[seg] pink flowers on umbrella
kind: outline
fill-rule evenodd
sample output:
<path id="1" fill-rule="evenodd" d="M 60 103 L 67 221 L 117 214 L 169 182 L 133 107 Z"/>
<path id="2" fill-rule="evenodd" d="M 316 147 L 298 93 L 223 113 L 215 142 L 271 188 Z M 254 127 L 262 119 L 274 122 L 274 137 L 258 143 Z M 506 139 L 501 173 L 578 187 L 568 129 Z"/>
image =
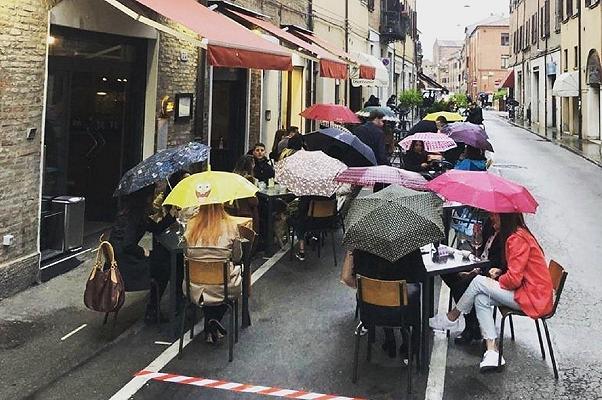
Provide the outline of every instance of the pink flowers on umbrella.
<path id="1" fill-rule="evenodd" d="M 457 147 L 457 144 L 447 135 L 440 133 L 425 132 L 423 133 L 416 133 L 405 138 L 399 142 L 400 147 L 406 151 L 409 150 L 413 141 L 421 141 L 424 143 L 424 147 L 427 152 L 444 152 Z"/>
<path id="2" fill-rule="evenodd" d="M 381 165 L 380 166 L 364 167 L 355 167 L 349 168 L 338 174 L 335 180 L 342 183 L 347 183 L 360 186 L 373 186 L 377 183 L 382 183 L 398 185 L 411 189 L 422 191 L 429 191 L 426 187 L 427 181 L 423 176 L 416 172 L 409 171 L 389 166 Z"/>

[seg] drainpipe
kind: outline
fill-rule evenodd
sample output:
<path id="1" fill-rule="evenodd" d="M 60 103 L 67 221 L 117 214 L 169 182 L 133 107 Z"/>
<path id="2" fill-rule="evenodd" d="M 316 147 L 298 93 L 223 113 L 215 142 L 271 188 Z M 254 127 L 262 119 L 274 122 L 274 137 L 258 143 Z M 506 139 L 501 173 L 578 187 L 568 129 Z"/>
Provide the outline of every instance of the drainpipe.
<path id="1" fill-rule="evenodd" d="M 579 93 L 578 102 L 578 135 L 579 139 L 582 139 L 583 135 L 582 131 L 583 125 L 582 100 L 582 73 L 581 75 L 582 63 L 581 51 L 582 41 L 582 19 L 581 0 L 577 1 L 578 23 L 578 82 L 578 88 Z"/>
<path id="2" fill-rule="evenodd" d="M 345 0 L 345 51 L 349 54 L 349 0 Z M 350 88 L 349 89 L 350 82 L 349 77 L 345 82 L 345 105 L 349 106 Z"/>

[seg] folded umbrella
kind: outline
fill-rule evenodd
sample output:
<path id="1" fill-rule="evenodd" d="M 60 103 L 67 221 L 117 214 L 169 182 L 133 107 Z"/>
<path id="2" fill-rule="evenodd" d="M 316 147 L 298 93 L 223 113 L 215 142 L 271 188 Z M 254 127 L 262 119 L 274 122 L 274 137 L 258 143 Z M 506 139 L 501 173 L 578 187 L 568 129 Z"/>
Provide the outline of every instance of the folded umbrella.
<path id="1" fill-rule="evenodd" d="M 393 184 L 405 187 L 413 190 L 426 191 L 426 185 L 427 181 L 423 176 L 416 172 L 409 171 L 389 166 L 380 165 L 378 166 L 349 168 L 339 173 L 335 179 L 337 182 L 346 183 L 359 186 L 373 186 L 377 183 Z"/>
<path id="2" fill-rule="evenodd" d="M 299 115 L 307 119 L 333 122 L 340 123 L 346 123 L 357 124 L 361 123 L 360 119 L 347 107 L 343 105 L 333 104 L 314 104 L 300 113 Z"/>
<path id="3" fill-rule="evenodd" d="M 293 193 L 298 196 L 322 196 L 329 197 L 334 194 L 341 184 L 333 180 L 337 174 L 346 168 L 345 164 L 327 155 L 321 151 L 311 151 L 301 150 L 277 163 L 275 167 L 275 178 L 278 183 L 285 186 Z"/>
<path id="4" fill-rule="evenodd" d="M 217 171 L 206 171 L 188 177 L 179 182 L 172 190 L 163 203 L 163 205 L 173 205 L 183 209 L 193 207 L 197 207 L 202 205 L 226 203 L 238 199 L 253 197 L 258 190 L 258 188 L 240 175 L 234 173 Z"/>
<path id="5" fill-rule="evenodd" d="M 346 231 L 342 243 L 351 249 L 362 250 L 394 262 L 413 251 L 425 245 L 442 240 L 444 236 L 444 231 L 441 215 L 442 200 L 433 193 L 429 192 L 418 192 L 398 186 L 391 186 L 368 196 L 356 198 L 351 205 L 345 220 Z"/>
<path id="6" fill-rule="evenodd" d="M 329 156 L 334 158 L 344 163 L 348 166 L 355 167 L 369 166 L 377 164 L 375 156 L 372 149 L 365 144 L 356 136 L 344 128 L 340 127 L 332 127 L 318 130 L 318 131 L 307 134 L 303 136 L 305 148 L 311 151 L 322 151 Z"/>
<path id="7" fill-rule="evenodd" d="M 355 113 L 359 116 L 365 118 L 369 117 L 372 111 L 378 110 L 382 112 L 386 116 L 383 118 L 385 121 L 396 122 L 400 122 L 399 117 L 392 109 L 388 107 L 368 106 Z"/>
<path id="8" fill-rule="evenodd" d="M 449 201 L 453 201 L 485 210 L 490 212 L 501 213 L 513 213 L 518 212 L 535 213 L 538 206 L 537 202 L 525 187 L 501 177 L 488 172 L 467 171 L 451 170 L 429 182 L 426 187 L 439 194 Z"/>
<path id="9" fill-rule="evenodd" d="M 444 152 L 458 146 L 448 135 L 442 133 L 422 132 L 423 133 L 418 133 L 408 136 L 399 142 L 400 147 L 406 151 L 409 150 L 413 141 L 421 141 L 424 143 L 424 147 L 427 152 Z"/>
<path id="10" fill-rule="evenodd" d="M 127 171 L 122 177 L 113 196 L 127 195 L 145 187 L 167 178 L 174 173 L 187 168 L 195 163 L 207 160 L 209 153 L 209 147 L 203 144 L 195 142 L 191 142 L 187 144 L 163 150 L 156 153 L 147 158 L 134 167 Z"/>
<path id="11" fill-rule="evenodd" d="M 467 122 L 458 122 L 460 123 L 450 124 L 446 133 L 448 136 L 456 142 L 461 142 L 476 148 L 484 150 L 494 151 L 492 145 L 488 140 L 488 136 L 483 128 L 478 125 Z"/>
<path id="12" fill-rule="evenodd" d="M 454 112 L 450 112 L 442 111 L 440 112 L 436 112 L 428 114 L 423 119 L 423 120 L 430 121 L 436 121 L 437 118 L 441 116 L 445 117 L 448 122 L 451 122 L 464 121 L 464 117 L 458 113 Z"/>

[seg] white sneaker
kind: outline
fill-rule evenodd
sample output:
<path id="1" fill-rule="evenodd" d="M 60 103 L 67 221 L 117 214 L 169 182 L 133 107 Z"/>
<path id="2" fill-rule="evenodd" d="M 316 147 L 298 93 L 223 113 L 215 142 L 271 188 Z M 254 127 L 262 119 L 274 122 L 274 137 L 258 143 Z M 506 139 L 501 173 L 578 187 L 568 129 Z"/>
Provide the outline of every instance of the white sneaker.
<path id="1" fill-rule="evenodd" d="M 482 360 L 480 364 L 480 372 L 485 372 L 497 369 L 498 365 L 499 353 L 493 350 L 487 350 L 484 354 Z M 505 366 L 505 361 L 502 356 L 501 366 Z"/>
<path id="2" fill-rule="evenodd" d="M 445 331 L 449 330 L 452 333 L 462 332 L 465 328 L 465 322 L 464 317 L 462 313 L 456 321 L 452 321 L 448 319 L 447 314 L 438 314 L 433 317 L 429 319 L 429 323 L 430 327 L 434 330 Z"/>

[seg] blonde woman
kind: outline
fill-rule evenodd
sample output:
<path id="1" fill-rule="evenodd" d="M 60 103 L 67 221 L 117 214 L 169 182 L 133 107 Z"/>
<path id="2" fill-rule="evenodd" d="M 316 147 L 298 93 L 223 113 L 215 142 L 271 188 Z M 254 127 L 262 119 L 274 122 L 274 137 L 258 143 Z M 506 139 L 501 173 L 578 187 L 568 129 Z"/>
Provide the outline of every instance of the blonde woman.
<path id="1" fill-rule="evenodd" d="M 222 204 L 212 204 L 199 207 L 198 212 L 188 221 L 184 235 L 189 251 L 195 251 L 189 248 L 202 247 L 213 247 L 226 248 L 232 250 L 232 259 L 233 263 L 230 267 L 230 275 L 229 290 L 231 294 L 241 293 L 242 287 L 242 277 L 239 263 L 242 257 L 242 251 L 239 239 L 239 232 L 238 221 L 227 213 Z M 211 305 L 211 303 L 219 302 L 223 296 L 223 285 L 197 285 L 191 284 L 190 290 L 191 296 L 199 304 L 203 306 L 205 318 L 205 330 L 206 342 L 215 343 L 225 335 L 225 330 L 220 322 L 226 310 L 226 305 Z"/>

